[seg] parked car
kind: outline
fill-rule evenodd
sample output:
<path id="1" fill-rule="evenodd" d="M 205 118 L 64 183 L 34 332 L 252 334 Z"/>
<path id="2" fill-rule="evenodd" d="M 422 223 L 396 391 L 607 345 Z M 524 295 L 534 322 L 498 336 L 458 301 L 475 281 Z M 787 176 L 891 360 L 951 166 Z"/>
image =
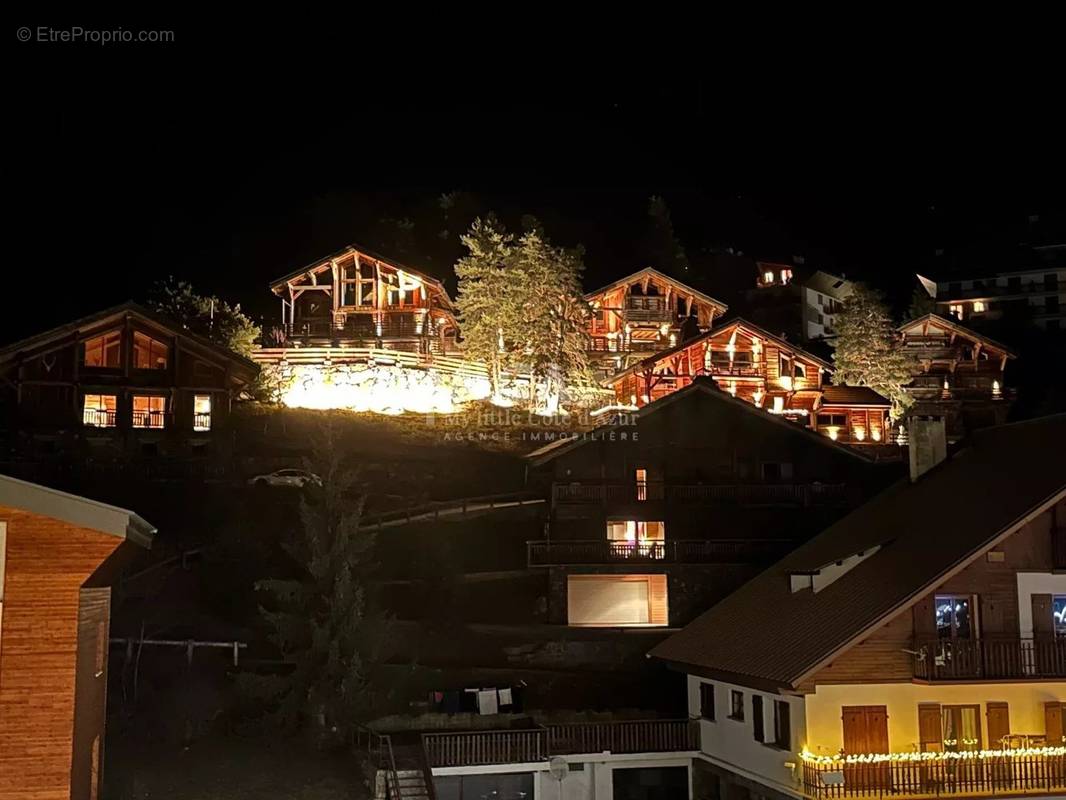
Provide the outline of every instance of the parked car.
<path id="1" fill-rule="evenodd" d="M 297 469 L 280 469 L 271 473 L 253 477 L 248 480 L 249 485 L 261 488 L 272 487 L 304 488 L 309 485 L 321 485 L 321 479 L 315 474 L 305 470 Z"/>

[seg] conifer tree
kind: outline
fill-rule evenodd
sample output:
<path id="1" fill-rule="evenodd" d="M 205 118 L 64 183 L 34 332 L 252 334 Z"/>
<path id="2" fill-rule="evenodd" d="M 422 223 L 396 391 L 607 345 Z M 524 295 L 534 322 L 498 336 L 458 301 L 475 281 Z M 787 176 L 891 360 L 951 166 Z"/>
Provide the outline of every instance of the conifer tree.
<path id="1" fill-rule="evenodd" d="M 892 402 L 892 418 L 901 419 L 912 400 L 903 389 L 913 378 L 913 362 L 903 349 L 902 342 L 887 308 L 880 294 L 861 284 L 856 284 L 852 292 L 843 303 L 842 309 L 834 318 L 838 336 L 833 340 L 834 384 L 868 386 Z"/>
<path id="2" fill-rule="evenodd" d="M 662 196 L 651 196 L 648 203 L 648 224 L 643 247 L 646 257 L 650 259 L 650 266 L 681 279 L 686 279 L 690 270 L 690 265 L 686 250 L 676 235 L 668 206 Z"/>

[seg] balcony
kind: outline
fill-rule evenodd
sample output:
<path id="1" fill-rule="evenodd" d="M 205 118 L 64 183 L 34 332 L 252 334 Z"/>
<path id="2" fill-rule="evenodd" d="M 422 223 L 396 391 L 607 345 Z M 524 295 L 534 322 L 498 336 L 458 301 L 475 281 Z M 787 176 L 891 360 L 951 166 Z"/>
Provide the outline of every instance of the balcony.
<path id="1" fill-rule="evenodd" d="M 805 753 L 801 755 L 802 793 L 807 798 L 881 797 L 908 798 L 955 797 L 993 797 L 1059 794 L 1066 786 L 1066 753 L 1062 747 L 1042 747 L 1013 750 L 877 754 L 854 757 L 821 757 Z"/>
<path id="2" fill-rule="evenodd" d="M 427 762 L 430 767 L 447 767 L 540 762 L 557 755 L 609 752 L 619 754 L 666 752 L 686 753 L 699 750 L 699 730 L 691 720 L 649 720 L 555 725 L 522 730 L 512 730 L 423 734 L 422 740 Z"/>
<path id="3" fill-rule="evenodd" d="M 981 638 L 977 639 L 933 639 L 914 643 L 914 679 L 935 682 L 961 682 L 977 680 L 1041 680 L 1066 678 L 1066 638 L 1044 640 L 1022 639 Z"/>
<path id="4" fill-rule="evenodd" d="M 669 504 L 711 505 L 734 504 L 744 506 L 782 506 L 840 505 L 847 502 L 847 488 L 842 484 L 670 484 L 662 482 L 632 483 L 587 482 L 553 483 L 553 502 L 557 504 L 624 504 L 666 500 Z"/>
<path id="5" fill-rule="evenodd" d="M 527 541 L 527 562 L 530 567 L 566 565 L 651 564 L 697 564 L 701 563 L 722 564 L 745 564 L 771 561 L 786 553 L 792 543 L 784 539 L 767 539 L 669 540 L 662 541 L 563 540 L 559 541 Z"/>
<path id="6" fill-rule="evenodd" d="M 661 322 L 670 322 L 674 320 L 675 316 L 671 308 L 667 306 L 664 298 L 658 297 L 635 297 L 631 296 L 626 299 L 624 310 L 625 321 L 638 323 Z"/>

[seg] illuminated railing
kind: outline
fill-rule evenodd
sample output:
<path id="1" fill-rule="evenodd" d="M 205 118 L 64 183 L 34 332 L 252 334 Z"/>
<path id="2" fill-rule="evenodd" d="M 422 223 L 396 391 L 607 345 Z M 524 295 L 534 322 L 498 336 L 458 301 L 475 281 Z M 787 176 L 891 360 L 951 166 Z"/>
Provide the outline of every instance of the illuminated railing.
<path id="1" fill-rule="evenodd" d="M 602 540 L 527 541 L 527 555 L 529 567 L 539 566 L 646 562 L 651 563 L 754 563 L 772 560 L 787 552 L 790 542 L 782 539 L 749 540 L 739 539 L 700 540 L 667 540 L 661 541 L 640 540 L 635 542 Z"/>
<path id="2" fill-rule="evenodd" d="M 829 757 L 801 753 L 802 791 L 807 798 L 876 797 L 919 798 L 953 796 L 960 797 L 1017 795 L 1041 795 L 1060 792 L 1066 785 L 1066 747 L 1057 746 L 1013 750 L 875 754 L 859 756 Z"/>
<path id="3" fill-rule="evenodd" d="M 133 427 L 144 429 L 162 429 L 164 426 L 165 412 L 161 411 L 135 411 L 133 413 Z"/>
<path id="4" fill-rule="evenodd" d="M 741 505 L 835 505 L 847 500 L 846 487 L 842 484 L 666 484 L 662 482 L 632 483 L 612 483 L 572 482 L 553 484 L 553 498 L 556 503 L 577 504 L 633 503 L 664 500 L 680 504 L 721 504 L 735 503 Z"/>
<path id="5" fill-rule="evenodd" d="M 625 318 L 630 321 L 639 322 L 669 321 L 675 316 L 672 310 L 665 302 L 664 298 L 648 297 L 629 297 L 626 301 L 624 310 Z"/>
<path id="6" fill-rule="evenodd" d="M 210 431 L 211 427 L 211 416 L 210 411 L 206 413 L 194 413 L 193 418 L 193 430 L 199 432 Z"/>
<path id="7" fill-rule="evenodd" d="M 916 641 L 915 646 L 914 677 L 921 680 L 940 681 L 983 679 L 1029 679 L 1066 678 L 1066 639 L 1060 638 L 1037 639 L 997 638 L 970 639 L 933 639 Z"/>
<path id="8" fill-rule="evenodd" d="M 116 411 L 110 411 L 102 409 L 96 409 L 86 408 L 83 412 L 83 424 L 95 427 L 116 427 Z"/>

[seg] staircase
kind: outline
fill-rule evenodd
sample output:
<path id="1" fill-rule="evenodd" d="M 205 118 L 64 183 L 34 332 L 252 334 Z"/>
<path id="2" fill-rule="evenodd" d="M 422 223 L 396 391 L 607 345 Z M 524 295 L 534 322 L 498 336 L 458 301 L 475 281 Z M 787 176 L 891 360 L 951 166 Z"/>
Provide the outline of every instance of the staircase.
<path id="1" fill-rule="evenodd" d="M 402 745 L 394 743 L 391 736 L 378 734 L 364 728 L 357 739 L 357 747 L 365 739 L 369 762 L 373 769 L 372 787 L 374 800 L 436 800 L 431 774 L 421 745 Z"/>
<path id="2" fill-rule="evenodd" d="M 395 772 L 384 771 L 384 780 L 380 782 L 380 790 L 375 792 L 375 800 L 431 800 L 424 774 L 421 769 L 402 769 Z"/>

